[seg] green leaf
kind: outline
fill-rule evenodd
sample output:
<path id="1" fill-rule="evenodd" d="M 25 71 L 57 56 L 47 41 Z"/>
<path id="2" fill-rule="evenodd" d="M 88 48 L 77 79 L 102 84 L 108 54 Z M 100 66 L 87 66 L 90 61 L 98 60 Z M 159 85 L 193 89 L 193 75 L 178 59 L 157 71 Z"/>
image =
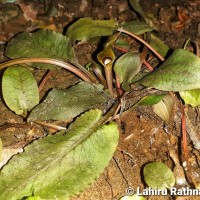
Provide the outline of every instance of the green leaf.
<path id="1" fill-rule="evenodd" d="M 193 107 L 199 106 L 200 104 L 200 89 L 194 89 L 196 90 L 191 90 L 179 92 L 180 95 L 183 100 L 184 100 L 185 104 L 188 104 L 192 106 Z"/>
<path id="2" fill-rule="evenodd" d="M 26 147 L 25 148 L 24 152 L 13 157 L 10 161 L 2 170 L 0 176 L 0 199 L 12 200 L 21 199 L 28 196 L 38 196 L 42 199 L 52 199 L 67 200 L 71 197 L 78 194 L 86 188 L 87 186 L 95 181 L 103 171 L 111 159 L 116 149 L 118 143 L 119 133 L 118 127 L 115 122 L 105 125 L 101 125 L 101 111 L 96 109 L 97 110 L 92 110 L 82 115 L 71 125 L 67 131 L 62 131 L 58 133 L 35 141 Z"/>
<path id="3" fill-rule="evenodd" d="M 115 46 L 120 47 L 123 49 L 126 49 L 128 52 L 131 48 L 131 46 L 128 41 L 127 41 L 123 39 L 120 38 L 116 40 L 115 45 Z"/>
<path id="4" fill-rule="evenodd" d="M 164 43 L 165 42 L 161 40 L 153 34 L 151 34 L 151 36 L 150 45 L 163 57 L 165 57 L 169 51 L 169 47 Z"/>
<path id="5" fill-rule="evenodd" d="M 115 45 L 115 43 L 119 36 L 119 33 L 115 33 L 115 34 L 109 36 L 106 42 L 105 44 L 104 42 L 104 48 L 109 47 L 111 47 L 114 43 Z"/>
<path id="6" fill-rule="evenodd" d="M 133 195 L 128 195 L 121 198 L 118 200 L 146 200 L 146 198 L 142 196 L 139 196 L 135 194 Z"/>
<path id="7" fill-rule="evenodd" d="M 70 26 L 67 31 L 66 36 L 71 39 L 70 40 L 72 43 L 76 41 L 86 41 L 92 38 L 99 36 L 107 36 L 113 34 L 113 33 L 116 29 L 117 24 L 116 20 L 112 19 L 108 20 L 93 20 L 90 18 L 81 18 Z"/>
<path id="8" fill-rule="evenodd" d="M 141 99 L 137 104 L 141 106 L 150 106 L 156 104 L 161 101 L 164 97 L 166 95 L 153 95 L 149 96 L 146 96 Z"/>
<path id="9" fill-rule="evenodd" d="M 197 56 L 190 52 L 182 49 L 176 49 L 170 57 L 156 70 L 151 73 L 140 80 L 137 82 L 142 85 L 155 88 L 160 90 L 167 91 L 180 91 L 198 89 L 200 88 L 200 60 Z"/>
<path id="10" fill-rule="evenodd" d="M 7 3 L 14 3 L 18 0 L 1 0 L 0 2 Z"/>
<path id="11" fill-rule="evenodd" d="M 143 18 L 145 22 L 151 26 L 153 26 L 152 22 L 146 15 L 141 6 L 139 2 L 139 0 L 129 0 L 131 7 Z"/>
<path id="12" fill-rule="evenodd" d="M 175 178 L 173 173 L 169 167 L 163 163 L 159 162 L 151 162 L 145 166 L 143 171 L 144 179 L 147 185 L 152 188 L 164 189 L 172 187 L 175 185 Z"/>
<path id="13" fill-rule="evenodd" d="M 19 66 L 14 66 L 7 68 L 3 75 L 2 82 L 2 88 L 3 98 L 7 106 L 13 111 L 17 114 L 25 117 L 27 115 L 27 111 L 29 111 L 35 106 L 39 103 L 39 95 L 37 83 L 34 77 L 31 72 L 27 69 L 23 67 Z"/>
<path id="14" fill-rule="evenodd" d="M 122 88 L 126 91 L 129 91 L 130 89 L 129 84 L 130 84 L 132 79 L 140 70 L 141 66 L 141 62 L 139 53 L 133 52 L 129 52 L 124 54 L 115 62 L 114 69 L 114 70 L 117 76 L 119 77 L 120 83 L 124 83 L 122 84 Z"/>
<path id="15" fill-rule="evenodd" d="M 105 103 L 109 100 L 109 96 L 105 93 L 103 91 L 103 86 L 84 82 L 80 82 L 80 83 L 76 85 L 64 90 L 54 89 L 50 92 L 44 102 L 35 107 L 32 111 L 28 119 L 28 121 L 37 120 L 65 120 L 73 118 L 85 111 L 101 103 Z"/>
<path id="16" fill-rule="evenodd" d="M 150 106 L 156 104 L 162 100 L 165 95 L 153 95 L 144 97 L 140 100 L 139 101 L 139 102 L 135 104 L 127 110 L 130 112 L 132 110 L 133 110 L 138 106 Z"/>
<path id="17" fill-rule="evenodd" d="M 12 39 L 8 44 L 6 48 L 5 54 L 10 58 L 14 59 L 15 58 L 28 57 L 49 58 L 53 58 L 65 61 L 73 56 L 73 51 L 71 45 L 70 47 L 69 39 L 65 36 L 61 34 L 51 30 L 40 30 L 33 33 L 28 33 L 26 32 L 19 34 Z M 30 64 L 30 65 L 35 67 L 42 68 L 46 68 L 50 69 L 54 68 L 56 69 L 54 65 L 44 64 L 39 63 L 35 64 L 35 63 Z"/>
<path id="18" fill-rule="evenodd" d="M 144 22 L 137 20 L 133 20 L 135 21 L 125 22 L 120 25 L 120 27 L 129 31 L 130 32 L 135 34 L 136 35 L 141 35 L 147 32 L 149 32 L 153 30 L 153 28 L 152 28 L 147 24 Z"/>

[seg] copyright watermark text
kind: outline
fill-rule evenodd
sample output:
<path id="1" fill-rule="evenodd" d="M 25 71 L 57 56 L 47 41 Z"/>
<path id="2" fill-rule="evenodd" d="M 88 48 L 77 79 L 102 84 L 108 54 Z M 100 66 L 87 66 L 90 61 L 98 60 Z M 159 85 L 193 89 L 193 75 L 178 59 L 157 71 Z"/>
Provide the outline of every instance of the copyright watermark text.
<path id="1" fill-rule="evenodd" d="M 173 187 L 168 190 L 169 189 L 151 189 L 153 188 L 142 189 L 138 187 L 134 189 L 130 187 L 126 189 L 126 194 L 129 195 L 138 194 L 136 195 L 153 196 L 164 196 L 168 195 L 183 196 L 199 196 L 200 194 L 200 190 L 198 189 L 192 189 L 188 187 L 183 188 L 179 189 Z"/>

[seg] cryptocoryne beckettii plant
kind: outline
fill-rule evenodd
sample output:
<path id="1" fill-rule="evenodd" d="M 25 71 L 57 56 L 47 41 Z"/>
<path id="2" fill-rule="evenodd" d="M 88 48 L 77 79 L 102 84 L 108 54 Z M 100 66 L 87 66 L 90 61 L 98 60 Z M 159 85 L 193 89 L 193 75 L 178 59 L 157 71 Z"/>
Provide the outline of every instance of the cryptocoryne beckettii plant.
<path id="1" fill-rule="evenodd" d="M 153 34 L 153 30 L 146 22 L 134 21 L 118 24 L 116 20 L 93 20 L 89 18 L 83 18 L 70 25 L 65 35 L 51 30 L 39 30 L 32 33 L 21 33 L 13 38 L 6 47 L 5 54 L 10 60 L 0 64 L 0 69 L 8 68 L 4 71 L 2 78 L 2 93 L 4 102 L 13 111 L 26 119 L 28 125 L 34 123 L 52 127 L 59 130 L 56 134 L 47 136 L 36 140 L 24 148 L 24 152 L 15 156 L 2 168 L 0 176 L 0 199 L 23 199 L 33 196 L 39 199 L 67 199 L 80 193 L 100 175 L 111 159 L 118 145 L 119 127 L 114 120 L 127 113 L 135 107 L 142 105 L 154 105 L 155 112 L 167 122 L 170 118 L 175 99 L 180 103 L 180 107 L 184 113 L 182 105 L 177 99 L 174 92 L 178 92 L 187 105 L 198 106 L 200 103 L 200 77 L 200 59 L 193 53 L 183 49 L 176 49 L 168 56 L 169 50 L 167 46 Z M 33 67 L 51 70 L 65 68 L 81 79 L 77 84 L 63 90 L 53 88 L 44 99 L 40 102 L 38 85 L 30 69 Z M 95 58 L 85 67 L 80 65 L 75 55 L 73 46 L 78 42 L 90 42 L 94 37 L 100 42 L 100 37 L 107 37 L 102 50 L 98 51 Z M 151 87 L 151 93 L 159 91 L 159 95 L 146 95 L 138 101 L 124 107 L 124 103 L 128 94 Z M 68 128 L 53 125 L 45 121 L 58 120 L 68 121 L 74 119 Z M 191 137 L 195 147 L 199 149 L 199 141 Z M 138 42 L 135 47 L 130 41 Z M 163 106 L 166 110 L 163 116 Z M 170 96 L 167 92 L 171 92 Z"/>

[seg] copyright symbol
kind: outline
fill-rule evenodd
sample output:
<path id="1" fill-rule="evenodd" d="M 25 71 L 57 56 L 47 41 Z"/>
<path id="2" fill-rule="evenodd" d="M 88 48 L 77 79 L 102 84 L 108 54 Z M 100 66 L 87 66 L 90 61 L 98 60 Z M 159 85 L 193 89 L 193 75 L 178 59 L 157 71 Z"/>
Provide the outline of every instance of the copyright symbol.
<path id="1" fill-rule="evenodd" d="M 130 187 L 126 189 L 126 194 L 130 195 L 134 194 L 134 189 Z"/>

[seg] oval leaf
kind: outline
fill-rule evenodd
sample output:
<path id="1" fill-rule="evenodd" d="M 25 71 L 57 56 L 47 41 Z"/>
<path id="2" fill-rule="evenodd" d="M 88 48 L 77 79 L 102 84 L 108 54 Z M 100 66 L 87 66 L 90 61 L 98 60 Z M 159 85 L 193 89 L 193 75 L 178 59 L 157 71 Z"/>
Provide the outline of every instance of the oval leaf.
<path id="1" fill-rule="evenodd" d="M 13 59 L 16 58 L 26 57 L 27 58 L 31 57 L 48 58 L 53 58 L 65 61 L 65 60 L 69 59 L 73 56 L 73 52 L 72 48 L 69 43 L 69 39 L 66 38 L 66 36 L 51 30 L 40 30 L 33 33 L 28 33 L 26 32 L 19 34 L 10 41 L 7 46 L 6 49 L 5 53 L 8 57 Z M 32 63 L 31 66 L 42 68 L 46 68 L 50 69 L 54 68 L 56 69 L 54 65 L 35 63 Z"/>
<path id="2" fill-rule="evenodd" d="M 173 53 L 157 70 L 146 76 L 140 80 L 138 82 L 143 85 L 165 91 L 182 91 L 186 90 L 199 89 L 200 87 L 200 60 L 197 56 L 190 52 L 182 49 L 178 49 L 173 52 Z"/>
<path id="3" fill-rule="evenodd" d="M 4 100 L 8 107 L 17 114 L 20 115 L 25 116 L 27 115 L 27 111 L 29 111 L 35 106 L 39 103 L 39 95 L 37 83 L 34 77 L 31 72 L 27 69 L 23 67 L 12 66 L 14 67 L 11 67 L 7 68 L 3 75 L 2 82 L 2 91 Z"/>
<path id="4" fill-rule="evenodd" d="M 188 104 L 194 107 L 199 106 L 200 104 L 200 89 L 195 89 L 197 90 L 192 90 L 179 92 L 180 95 L 183 100 L 184 100 L 185 104 Z"/>
<path id="5" fill-rule="evenodd" d="M 158 103 L 163 99 L 165 95 L 149 95 L 151 96 L 146 96 L 141 99 L 137 104 L 141 106 L 148 106 L 153 105 Z"/>
<path id="6" fill-rule="evenodd" d="M 120 27 L 121 27 L 126 30 L 128 30 L 128 31 L 137 35 L 141 35 L 147 32 L 149 32 L 153 30 L 153 28 L 152 28 L 147 24 L 144 22 L 137 20 L 133 20 L 135 21 L 126 22 L 121 24 Z"/>
<path id="7" fill-rule="evenodd" d="M 132 82 L 132 78 L 140 71 L 141 66 L 141 62 L 139 53 L 133 52 L 129 52 L 124 54 L 115 62 L 114 69 L 114 70 L 116 74 L 119 78 L 120 79 L 120 83 L 123 83 L 122 88 L 126 91 L 130 90 L 129 84 Z"/>
<path id="8" fill-rule="evenodd" d="M 138 106 L 148 106 L 156 104 L 162 100 L 165 95 L 153 95 L 144 97 L 140 100 L 139 101 L 139 102 L 135 104 L 126 111 L 130 111 L 129 112 L 134 109 Z"/>
<path id="9" fill-rule="evenodd" d="M 107 36 L 113 34 L 113 33 L 116 29 L 117 24 L 116 20 L 112 19 L 108 20 L 93 20 L 90 18 L 81 18 L 70 26 L 67 31 L 66 36 L 70 39 L 72 43 L 76 41 L 86 41 L 90 39 L 91 38 L 99 36 Z"/>
<path id="10" fill-rule="evenodd" d="M 24 152 L 13 157 L 8 164 L 2 170 L 0 176 L 0 199 L 12 200 L 17 199 L 22 199 L 25 197 L 34 195 L 38 196 L 42 199 L 53 199 L 66 200 L 82 191 L 100 175 L 111 159 L 116 149 L 118 143 L 119 133 L 118 127 L 115 122 L 105 125 L 100 124 L 101 115 L 101 111 L 96 109 L 97 110 L 92 110 L 82 115 L 71 125 L 67 131 L 62 131 L 58 133 L 35 141 L 26 147 Z"/>
<path id="11" fill-rule="evenodd" d="M 131 50 L 131 45 L 128 43 L 129 42 L 124 39 L 119 38 L 119 40 L 118 38 L 115 42 L 115 46 L 119 47 L 126 50 L 127 52 Z"/>
<path id="12" fill-rule="evenodd" d="M 175 178 L 173 173 L 169 167 L 163 163 L 159 162 L 153 162 L 151 163 L 150 163 L 145 166 L 143 171 L 144 179 L 147 185 L 152 188 L 164 189 L 172 187 L 175 185 Z"/>
<path id="13" fill-rule="evenodd" d="M 163 42 L 165 41 L 163 41 L 153 34 L 151 34 L 151 36 L 150 45 L 163 57 L 165 57 L 169 51 L 169 47 Z"/>
<path id="14" fill-rule="evenodd" d="M 151 26 L 153 25 L 151 20 L 148 18 L 146 14 L 143 10 L 141 6 L 139 1 L 137 0 L 129 0 L 129 2 L 132 8 L 145 20 L 145 22 Z"/>
<path id="15" fill-rule="evenodd" d="M 101 85 L 97 85 L 84 82 L 80 82 L 80 83 L 76 85 L 64 90 L 54 89 L 50 92 L 44 102 L 40 104 L 34 108 L 29 116 L 28 121 L 37 120 L 65 120 L 73 118 L 96 105 L 101 103 L 105 103 L 109 100 L 109 96 L 105 93 L 103 91 L 103 86 Z"/>

